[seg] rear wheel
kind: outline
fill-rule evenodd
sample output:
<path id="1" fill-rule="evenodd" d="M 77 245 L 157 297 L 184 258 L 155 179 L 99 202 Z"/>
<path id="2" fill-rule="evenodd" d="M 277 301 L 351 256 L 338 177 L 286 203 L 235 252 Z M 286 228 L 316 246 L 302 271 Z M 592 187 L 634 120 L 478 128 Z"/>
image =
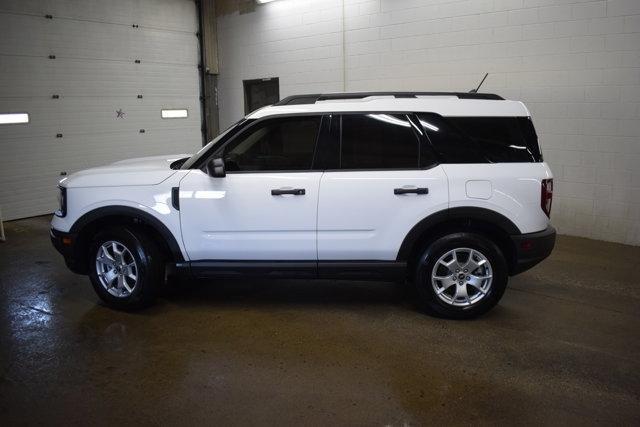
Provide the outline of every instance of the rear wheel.
<path id="1" fill-rule="evenodd" d="M 136 309 L 150 305 L 157 295 L 157 291 L 164 280 L 164 264 L 161 252 L 153 241 L 141 232 L 124 227 L 114 227 L 97 234 L 90 248 L 89 263 L 89 276 L 94 289 L 103 301 L 113 308 L 122 309 Z"/>
<path id="2" fill-rule="evenodd" d="M 483 236 L 471 233 L 454 233 L 442 237 L 433 242 L 420 256 L 416 267 L 415 284 L 420 304 L 427 312 L 443 317 L 461 319 L 479 316 L 495 306 L 501 298 L 506 288 L 508 277 L 507 264 L 499 248 L 491 241 Z"/>

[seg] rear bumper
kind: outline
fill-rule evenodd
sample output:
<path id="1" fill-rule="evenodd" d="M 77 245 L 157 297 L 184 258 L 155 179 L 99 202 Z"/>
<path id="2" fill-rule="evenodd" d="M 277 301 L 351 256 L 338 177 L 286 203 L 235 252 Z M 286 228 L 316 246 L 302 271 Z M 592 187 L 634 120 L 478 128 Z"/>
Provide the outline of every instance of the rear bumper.
<path id="1" fill-rule="evenodd" d="M 76 236 L 72 233 L 62 232 L 51 227 L 50 234 L 51 241 L 55 249 L 64 257 L 65 263 L 70 270 L 79 274 L 86 274 L 86 266 L 79 262 L 80 257 L 79 257 L 75 248 Z"/>
<path id="2" fill-rule="evenodd" d="M 549 256 L 555 245 L 556 235 L 556 231 L 552 226 L 548 226 L 545 230 L 539 232 L 516 235 L 512 235 L 511 239 L 515 247 L 515 258 L 511 270 L 511 275 L 515 275 L 523 272 L 533 267 Z"/>

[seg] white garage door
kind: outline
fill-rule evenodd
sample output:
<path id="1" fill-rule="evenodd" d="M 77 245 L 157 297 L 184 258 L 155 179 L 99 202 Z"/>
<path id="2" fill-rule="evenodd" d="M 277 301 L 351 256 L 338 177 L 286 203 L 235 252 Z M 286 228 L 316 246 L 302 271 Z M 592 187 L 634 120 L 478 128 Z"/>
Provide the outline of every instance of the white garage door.
<path id="1" fill-rule="evenodd" d="M 199 56 L 197 35 L 198 23 L 196 4 L 190 0 L 1 0 L 0 5 L 0 113 L 29 113 L 29 122 L 25 124 L 0 124 L 0 206 L 5 220 L 50 213 L 56 209 L 56 184 L 62 174 L 127 158 L 161 154 L 193 152 L 201 145 L 198 60 Z M 161 118 L 161 109 L 187 109 L 187 118 Z"/>

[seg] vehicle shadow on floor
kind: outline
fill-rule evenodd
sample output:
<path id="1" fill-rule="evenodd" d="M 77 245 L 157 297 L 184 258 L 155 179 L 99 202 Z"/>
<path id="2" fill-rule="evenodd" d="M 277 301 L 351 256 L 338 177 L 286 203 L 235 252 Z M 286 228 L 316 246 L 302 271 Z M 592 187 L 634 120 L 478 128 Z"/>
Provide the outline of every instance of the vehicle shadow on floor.
<path id="1" fill-rule="evenodd" d="M 317 280 L 279 280 L 249 279 L 227 279 L 218 281 L 206 280 L 196 280 L 184 281 L 162 292 L 162 298 L 179 305 L 220 305 L 229 306 L 233 305 L 254 306 L 268 305 L 343 306 L 402 306 L 410 304 L 410 292 L 409 285 L 401 283 Z"/>

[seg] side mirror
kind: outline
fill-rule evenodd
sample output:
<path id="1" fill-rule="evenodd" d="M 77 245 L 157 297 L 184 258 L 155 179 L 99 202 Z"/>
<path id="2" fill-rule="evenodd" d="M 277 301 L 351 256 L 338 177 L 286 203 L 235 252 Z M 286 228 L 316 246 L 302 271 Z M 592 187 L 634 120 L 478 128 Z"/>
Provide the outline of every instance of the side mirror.
<path id="1" fill-rule="evenodd" d="M 207 163 L 207 172 L 211 177 L 220 178 L 225 177 L 226 175 L 224 162 L 222 158 L 214 158 Z"/>

